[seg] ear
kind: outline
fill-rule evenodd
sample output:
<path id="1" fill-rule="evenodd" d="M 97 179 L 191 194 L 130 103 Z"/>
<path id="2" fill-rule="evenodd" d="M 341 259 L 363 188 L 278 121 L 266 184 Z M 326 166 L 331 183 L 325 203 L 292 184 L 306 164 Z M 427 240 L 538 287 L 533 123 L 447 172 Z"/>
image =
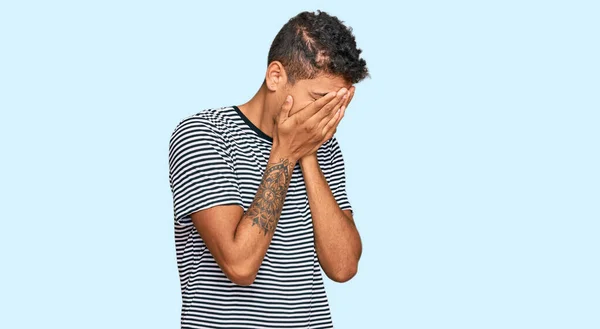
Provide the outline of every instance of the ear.
<path id="1" fill-rule="evenodd" d="M 281 88 L 287 84 L 287 75 L 283 66 L 281 62 L 277 61 L 273 61 L 268 65 L 266 73 L 265 82 L 267 89 L 271 91 L 275 91 Z"/>

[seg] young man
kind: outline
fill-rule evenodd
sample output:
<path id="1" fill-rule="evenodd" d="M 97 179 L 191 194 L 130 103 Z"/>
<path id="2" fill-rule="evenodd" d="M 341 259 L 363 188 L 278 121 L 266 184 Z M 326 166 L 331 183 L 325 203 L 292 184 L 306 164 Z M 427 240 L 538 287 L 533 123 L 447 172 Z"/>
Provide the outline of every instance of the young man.
<path id="1" fill-rule="evenodd" d="M 273 41 L 268 56 L 268 65 L 264 82 L 252 99 L 242 105 L 208 109 L 183 119 L 173 131 L 169 145 L 169 179 L 173 195 L 176 250 L 182 293 L 181 328 L 329 328 L 333 326 L 320 268 L 334 281 L 345 282 L 356 274 L 362 246 L 345 189 L 345 169 L 340 147 L 333 134 L 354 94 L 355 84 L 369 75 L 350 29 L 334 16 L 318 11 L 300 13 L 284 25 Z"/>

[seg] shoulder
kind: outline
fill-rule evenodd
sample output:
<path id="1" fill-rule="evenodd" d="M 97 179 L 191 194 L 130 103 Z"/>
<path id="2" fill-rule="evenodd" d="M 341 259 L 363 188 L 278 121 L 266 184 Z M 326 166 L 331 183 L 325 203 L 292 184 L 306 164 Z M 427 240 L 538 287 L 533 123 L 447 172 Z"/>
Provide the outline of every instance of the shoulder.
<path id="1" fill-rule="evenodd" d="M 323 143 L 317 152 L 317 156 L 320 164 L 321 164 L 322 168 L 327 168 L 331 166 L 335 159 L 341 151 L 337 138 L 334 136 Z"/>
<path id="2" fill-rule="evenodd" d="M 226 130 L 227 122 L 230 118 L 228 112 L 229 107 L 219 107 L 215 108 L 208 108 L 184 118 L 177 123 L 171 134 L 170 143 L 171 145 L 186 139 L 193 138 L 197 139 L 208 138 L 215 140 L 224 141 L 221 137 L 223 136 Z"/>
<path id="3" fill-rule="evenodd" d="M 323 144 L 323 146 L 326 150 L 327 153 L 330 157 L 335 156 L 339 153 L 341 153 L 341 148 L 338 139 L 334 136 L 331 138 Z"/>
<path id="4" fill-rule="evenodd" d="M 177 123 L 171 135 L 173 135 L 181 131 L 183 131 L 196 128 L 201 129 L 209 129 L 216 132 L 220 132 L 225 121 L 225 111 L 226 107 L 219 108 L 208 108 L 201 111 L 192 115 L 185 117 Z"/>
<path id="5" fill-rule="evenodd" d="M 336 137 L 334 136 L 327 140 L 320 146 L 318 151 L 324 153 L 330 153 L 335 144 L 336 146 L 338 142 Z"/>

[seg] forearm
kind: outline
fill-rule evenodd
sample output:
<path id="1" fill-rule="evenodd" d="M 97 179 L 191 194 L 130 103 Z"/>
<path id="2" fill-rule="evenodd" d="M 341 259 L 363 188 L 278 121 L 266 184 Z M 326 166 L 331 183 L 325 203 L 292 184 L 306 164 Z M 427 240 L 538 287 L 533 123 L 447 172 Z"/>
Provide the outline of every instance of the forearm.
<path id="1" fill-rule="evenodd" d="M 362 246 L 360 236 L 352 218 L 347 217 L 343 210 L 341 210 L 319 166 L 316 156 L 303 157 L 300 161 L 305 181 L 314 228 L 315 246 L 322 268 L 331 279 L 341 282 L 349 280 L 356 272 L 362 251 Z"/>
<path id="2" fill-rule="evenodd" d="M 271 241 L 278 223 L 293 171 L 297 159 L 296 159 L 273 148 L 259 187 L 252 203 L 241 219 L 234 234 L 234 242 L 236 253 L 235 258 L 244 265 L 245 271 L 256 274 L 263 260 Z"/>

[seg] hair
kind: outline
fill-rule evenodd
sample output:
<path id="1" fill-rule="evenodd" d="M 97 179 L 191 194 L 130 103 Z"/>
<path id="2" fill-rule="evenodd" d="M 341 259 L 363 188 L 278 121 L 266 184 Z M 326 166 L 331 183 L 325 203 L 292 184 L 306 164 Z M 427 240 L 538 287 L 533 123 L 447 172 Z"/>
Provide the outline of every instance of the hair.
<path id="1" fill-rule="evenodd" d="M 351 27 L 347 27 L 335 16 L 317 10 L 316 13 L 305 11 L 291 18 L 281 29 L 275 37 L 271 45 L 268 55 L 268 64 L 274 61 L 281 62 L 286 71 L 289 84 L 294 85 L 297 80 L 312 79 L 322 74 L 330 76 L 340 76 L 350 83 L 354 84 L 370 76 L 364 59 L 359 57 L 362 51 L 357 47 Z"/>

